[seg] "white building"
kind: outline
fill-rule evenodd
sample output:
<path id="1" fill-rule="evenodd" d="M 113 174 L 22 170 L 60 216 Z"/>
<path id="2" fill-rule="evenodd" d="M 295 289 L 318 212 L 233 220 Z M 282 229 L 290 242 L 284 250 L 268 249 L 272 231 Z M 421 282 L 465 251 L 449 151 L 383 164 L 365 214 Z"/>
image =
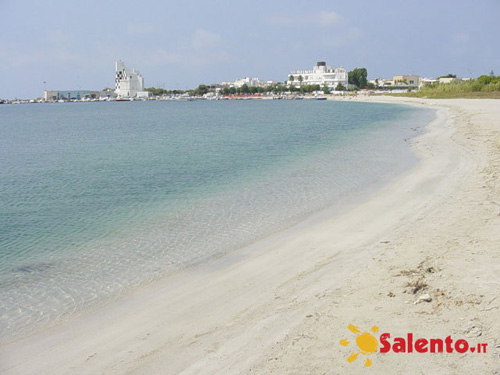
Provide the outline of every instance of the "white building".
<path id="1" fill-rule="evenodd" d="M 371 80 L 368 82 L 372 84 L 377 88 L 381 88 L 388 87 L 393 85 L 393 81 L 392 79 L 377 78 L 375 79 Z"/>
<path id="2" fill-rule="evenodd" d="M 425 86 L 423 85 L 428 85 L 435 84 L 439 82 L 438 79 L 430 78 L 421 78 L 420 83 L 420 87 Z"/>
<path id="3" fill-rule="evenodd" d="M 241 87 L 245 84 L 249 87 L 257 87 L 261 86 L 263 82 L 258 78 L 246 77 L 245 78 L 239 79 L 235 81 L 234 82 L 234 86 L 237 88 Z"/>
<path id="4" fill-rule="evenodd" d="M 462 79 L 454 77 L 439 77 L 437 79 L 440 84 L 443 83 L 447 84 L 448 83 L 458 83 L 462 82 Z"/>
<path id="5" fill-rule="evenodd" d="M 333 68 L 335 67 L 326 66 L 326 62 L 318 62 L 316 66 L 311 70 L 296 71 L 289 74 L 287 83 L 296 87 L 299 87 L 303 85 L 314 85 L 318 84 L 322 87 L 326 85 L 329 89 L 335 89 L 340 84 L 346 88 L 348 85 L 348 73 L 343 67 Z"/>
<path id="6" fill-rule="evenodd" d="M 371 80 L 368 82 L 373 84 L 378 88 L 392 88 L 390 89 L 399 88 L 406 88 L 415 89 L 423 84 L 422 79 L 417 75 L 399 75 L 395 76 L 391 79 L 378 78 L 374 80 Z M 426 83 L 431 83 L 430 81 Z"/>
<path id="7" fill-rule="evenodd" d="M 125 66 L 124 62 L 120 60 L 116 62 L 116 79 L 115 77 L 116 87 L 115 92 L 118 97 L 125 97 L 129 98 L 140 97 L 147 97 L 149 93 L 144 91 L 144 80 L 140 73 L 134 69 L 130 70 Z"/>
<path id="8" fill-rule="evenodd" d="M 222 81 L 221 86 L 226 87 L 232 87 L 239 88 L 243 86 L 245 84 L 249 87 L 258 87 L 265 86 L 265 83 L 261 80 L 258 78 L 246 77 L 230 82 L 223 82 Z"/>

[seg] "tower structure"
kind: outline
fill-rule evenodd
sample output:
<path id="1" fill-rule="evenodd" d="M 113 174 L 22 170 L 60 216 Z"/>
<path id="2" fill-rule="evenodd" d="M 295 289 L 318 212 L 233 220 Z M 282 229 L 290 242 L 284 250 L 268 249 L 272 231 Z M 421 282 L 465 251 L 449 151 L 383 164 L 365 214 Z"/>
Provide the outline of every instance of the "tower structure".
<path id="1" fill-rule="evenodd" d="M 144 90 L 144 80 L 140 73 L 134 69 L 130 70 L 126 67 L 123 61 L 120 60 L 116 62 L 116 74 L 115 81 L 116 85 L 115 92 L 118 97 L 122 97 L 133 98 L 138 96 L 138 93 L 142 93 Z"/>

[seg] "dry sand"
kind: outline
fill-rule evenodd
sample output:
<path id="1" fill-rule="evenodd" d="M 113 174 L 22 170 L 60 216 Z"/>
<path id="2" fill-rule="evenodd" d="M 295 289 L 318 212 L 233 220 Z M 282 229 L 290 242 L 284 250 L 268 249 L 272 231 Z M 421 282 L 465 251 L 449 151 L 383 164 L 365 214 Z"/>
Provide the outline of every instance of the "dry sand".
<path id="1" fill-rule="evenodd" d="M 422 159 L 415 168 L 339 215 L 327 210 L 303 223 L 208 264 L 183 271 L 72 321 L 0 348 L 0 373 L 13 374 L 358 374 L 500 374 L 500 100 L 412 100 L 381 97 L 370 101 L 402 101 L 439 107 L 437 120 L 430 125 L 426 134 L 414 140 L 411 146 Z M 364 353 L 353 363 L 346 362 L 349 354 L 357 351 L 356 335 L 346 328 L 351 322 L 365 332 L 375 325 L 381 329 L 375 336 L 389 332 L 392 338 L 412 333 L 417 338 L 467 339 L 470 344 L 487 343 L 486 353 L 374 353 L 368 357 L 373 361 L 370 368 L 364 368 Z M 427 293 L 432 301 L 414 303 Z M 338 344 L 342 338 L 351 342 L 347 347 Z"/>

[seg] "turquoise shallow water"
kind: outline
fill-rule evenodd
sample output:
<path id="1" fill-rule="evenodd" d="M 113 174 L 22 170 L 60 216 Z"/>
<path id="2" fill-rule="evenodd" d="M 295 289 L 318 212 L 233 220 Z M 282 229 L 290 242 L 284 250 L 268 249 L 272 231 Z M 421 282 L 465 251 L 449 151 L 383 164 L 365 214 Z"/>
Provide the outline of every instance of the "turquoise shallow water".
<path id="1" fill-rule="evenodd" d="M 166 102 L 90 103 L 4 106 L 0 107 L 0 302 L 0 330 L 3 341 L 21 336 L 113 298 L 130 289 L 180 268 L 229 252 L 302 220 L 325 207 L 335 205 L 374 185 L 388 180 L 411 166 L 416 160 L 409 149 L 407 140 L 419 133 L 434 116 L 433 111 L 386 104 L 310 101 L 201 101 L 180 103 Z"/>

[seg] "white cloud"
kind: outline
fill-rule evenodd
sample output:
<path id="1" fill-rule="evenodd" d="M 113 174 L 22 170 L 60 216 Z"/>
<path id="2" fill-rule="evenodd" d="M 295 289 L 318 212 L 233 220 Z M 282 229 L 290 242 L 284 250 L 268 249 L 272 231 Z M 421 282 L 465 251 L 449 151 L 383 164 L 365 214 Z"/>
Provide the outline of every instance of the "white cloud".
<path id="1" fill-rule="evenodd" d="M 342 22 L 343 18 L 337 13 L 333 11 L 322 11 L 316 15 L 317 20 L 321 26 L 328 27 L 332 26 L 337 25 Z"/>
<path id="2" fill-rule="evenodd" d="M 179 64 L 184 60 L 181 54 L 177 52 L 168 52 L 164 49 L 157 49 L 159 50 L 152 51 L 143 55 L 144 59 L 141 59 L 141 66 L 153 66 L 172 65 Z"/>
<path id="3" fill-rule="evenodd" d="M 3 62 L 3 66 L 9 68 L 18 68 L 24 66 L 63 66 L 68 63 L 78 63 L 82 61 L 81 56 L 64 50 L 51 48 L 52 49 L 36 49 L 28 51 L 13 50 L 3 50 L 0 54 L 0 58 Z"/>
<path id="4" fill-rule="evenodd" d="M 228 52 L 224 50 L 225 42 L 223 38 L 218 34 L 204 29 L 197 29 L 192 34 L 187 36 L 176 48 L 172 46 L 166 48 L 162 48 L 150 51 L 143 52 L 144 59 L 142 65 L 147 66 L 178 65 L 185 65 L 197 67 L 203 67 L 219 63 L 223 63 L 231 61 L 231 57 Z"/>
<path id="5" fill-rule="evenodd" d="M 211 49 L 216 48 L 221 46 L 223 41 L 222 37 L 218 34 L 202 29 L 197 29 L 193 34 L 191 38 L 191 47 L 196 50 L 207 49 Z"/>
<path id="6" fill-rule="evenodd" d="M 285 15 L 272 16 L 267 18 L 267 22 L 275 26 L 288 27 L 327 27 L 338 26 L 344 23 L 344 18 L 339 14 L 333 11 L 321 11 L 309 14 Z"/>
<path id="7" fill-rule="evenodd" d="M 231 57 L 227 51 L 224 48 L 226 44 L 225 40 L 219 34 L 203 29 L 196 29 L 191 35 L 186 43 L 185 42 L 182 48 L 182 62 L 192 66 L 201 67 L 221 63 L 225 63 L 231 61 Z"/>
<path id="8" fill-rule="evenodd" d="M 364 35 L 360 29 L 352 27 L 346 30 L 339 33 L 335 33 L 335 35 L 331 35 L 325 36 L 320 39 L 322 45 L 327 47 L 336 48 L 344 46 L 349 44 L 356 40 L 360 39 Z"/>
<path id="9" fill-rule="evenodd" d="M 218 64 L 227 63 L 232 61 L 230 54 L 225 51 L 214 51 L 210 52 L 192 54 L 186 57 L 186 62 L 190 65 L 198 67 L 201 67 Z"/>
<path id="10" fill-rule="evenodd" d="M 50 29 L 45 33 L 40 34 L 38 39 L 31 45 L 21 44 L 11 42 L 0 47 L 0 59 L 3 63 L 3 66 L 16 69 L 23 67 L 32 67 L 35 69 L 56 67 L 59 68 L 70 66 L 76 66 L 80 67 L 84 66 L 90 61 L 96 60 L 89 57 L 89 51 L 81 47 L 76 40 L 76 35 L 70 32 L 66 32 L 56 29 Z"/>

